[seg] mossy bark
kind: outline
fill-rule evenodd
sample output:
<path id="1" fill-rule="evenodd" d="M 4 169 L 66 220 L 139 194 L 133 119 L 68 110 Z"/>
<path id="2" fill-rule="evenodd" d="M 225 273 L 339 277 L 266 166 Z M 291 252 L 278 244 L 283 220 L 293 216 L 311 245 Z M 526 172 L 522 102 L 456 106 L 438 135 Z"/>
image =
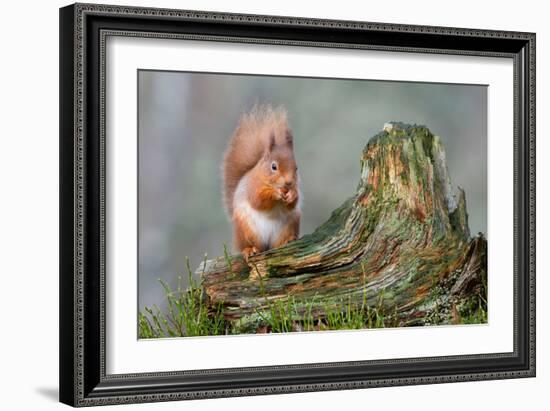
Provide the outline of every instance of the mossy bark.
<path id="1" fill-rule="evenodd" d="M 435 309 L 444 322 L 456 322 L 456 306 L 476 293 L 486 300 L 486 241 L 482 234 L 470 238 L 464 190 L 459 189 L 458 195 L 453 195 L 447 169 L 444 150 L 440 140 L 425 127 L 394 123 L 369 141 L 361 156 L 360 180 L 355 194 L 334 211 L 328 220 L 315 231 L 287 245 L 250 257 L 248 265 L 240 256 L 222 257 L 207 261 L 196 270 L 202 274 L 205 291 L 211 306 L 223 305 L 223 315 L 239 329 L 251 331 L 262 324 L 258 312 L 267 308 L 272 301 L 294 299 L 297 319 L 306 308 L 322 319 L 328 306 L 336 307 L 343 302 L 381 307 L 396 316 L 396 325 L 412 325 L 428 323 Z"/>

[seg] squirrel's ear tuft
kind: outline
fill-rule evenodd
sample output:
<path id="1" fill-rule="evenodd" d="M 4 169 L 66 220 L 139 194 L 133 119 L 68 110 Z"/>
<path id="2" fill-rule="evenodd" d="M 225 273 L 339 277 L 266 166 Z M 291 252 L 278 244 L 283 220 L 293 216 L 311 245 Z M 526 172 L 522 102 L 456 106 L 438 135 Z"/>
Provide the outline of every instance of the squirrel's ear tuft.
<path id="1" fill-rule="evenodd" d="M 270 134 L 269 143 L 269 152 L 273 151 L 274 148 L 276 144 L 275 135 L 273 132 Z"/>
<path id="2" fill-rule="evenodd" d="M 290 129 L 287 129 L 286 132 L 285 136 L 286 142 L 289 146 L 293 146 L 293 135 Z"/>

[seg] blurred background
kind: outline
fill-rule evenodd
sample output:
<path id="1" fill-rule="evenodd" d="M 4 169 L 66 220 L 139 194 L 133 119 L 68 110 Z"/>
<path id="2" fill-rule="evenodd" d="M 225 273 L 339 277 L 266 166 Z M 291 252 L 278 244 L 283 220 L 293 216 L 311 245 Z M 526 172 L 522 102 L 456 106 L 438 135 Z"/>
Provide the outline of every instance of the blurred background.
<path id="1" fill-rule="evenodd" d="M 139 264 L 138 299 L 139 309 L 156 304 L 162 308 L 164 304 L 164 293 L 157 279 L 162 278 L 174 287 L 178 274 L 186 278 L 185 257 L 190 257 L 193 271 L 207 254 L 211 257 L 223 255 L 224 242 L 231 250 L 231 227 L 223 207 L 220 169 L 224 150 L 241 114 L 257 103 L 283 104 L 287 109 L 290 125 L 294 134 L 295 153 L 300 172 L 303 200 L 302 235 L 311 232 L 328 218 L 331 212 L 353 193 L 358 182 L 360 153 L 370 137 L 379 132 L 387 120 L 427 125 L 434 134 L 441 136 L 446 152 L 452 186 L 465 188 L 471 234 L 486 233 L 487 208 L 487 91 L 485 86 L 373 81 L 192 73 L 140 70 L 138 75 L 139 203 Z"/>

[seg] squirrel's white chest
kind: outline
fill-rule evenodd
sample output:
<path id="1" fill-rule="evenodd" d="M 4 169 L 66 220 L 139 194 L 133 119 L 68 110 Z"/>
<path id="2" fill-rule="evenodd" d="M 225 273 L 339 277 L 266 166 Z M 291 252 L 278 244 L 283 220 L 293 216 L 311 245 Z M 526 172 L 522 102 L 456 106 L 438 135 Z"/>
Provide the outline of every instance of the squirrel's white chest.
<path id="1" fill-rule="evenodd" d="M 234 214 L 238 214 L 240 219 L 245 221 L 258 239 L 266 249 L 272 248 L 274 244 L 280 236 L 284 228 L 288 223 L 289 213 L 281 207 L 276 207 L 268 211 L 263 211 L 253 208 L 246 197 L 246 184 L 247 178 L 245 177 L 240 182 L 235 192 L 233 205 L 234 209 Z"/>
<path id="2" fill-rule="evenodd" d="M 276 210 L 272 210 L 268 212 L 256 210 L 249 205 L 248 202 L 245 204 L 241 204 L 239 211 L 241 215 L 245 215 L 249 225 L 253 230 L 257 237 L 266 249 L 272 248 L 275 243 L 280 236 L 283 229 L 287 222 L 287 217 L 286 213 L 281 213 Z"/>

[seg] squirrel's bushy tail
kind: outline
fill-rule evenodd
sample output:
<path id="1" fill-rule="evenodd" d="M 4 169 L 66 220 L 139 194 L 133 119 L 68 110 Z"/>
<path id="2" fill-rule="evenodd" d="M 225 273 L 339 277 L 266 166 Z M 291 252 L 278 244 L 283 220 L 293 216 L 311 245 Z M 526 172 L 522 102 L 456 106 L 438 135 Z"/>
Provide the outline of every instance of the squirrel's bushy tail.
<path id="1" fill-rule="evenodd" d="M 270 135 L 274 134 L 277 139 L 284 138 L 288 130 L 286 110 L 282 107 L 273 107 L 269 105 L 255 105 L 250 111 L 242 115 L 238 125 L 232 136 L 225 152 L 222 168 L 225 206 L 230 219 L 233 213 L 233 197 L 239 182 L 247 172 L 253 168 L 262 157 L 269 144 Z"/>

